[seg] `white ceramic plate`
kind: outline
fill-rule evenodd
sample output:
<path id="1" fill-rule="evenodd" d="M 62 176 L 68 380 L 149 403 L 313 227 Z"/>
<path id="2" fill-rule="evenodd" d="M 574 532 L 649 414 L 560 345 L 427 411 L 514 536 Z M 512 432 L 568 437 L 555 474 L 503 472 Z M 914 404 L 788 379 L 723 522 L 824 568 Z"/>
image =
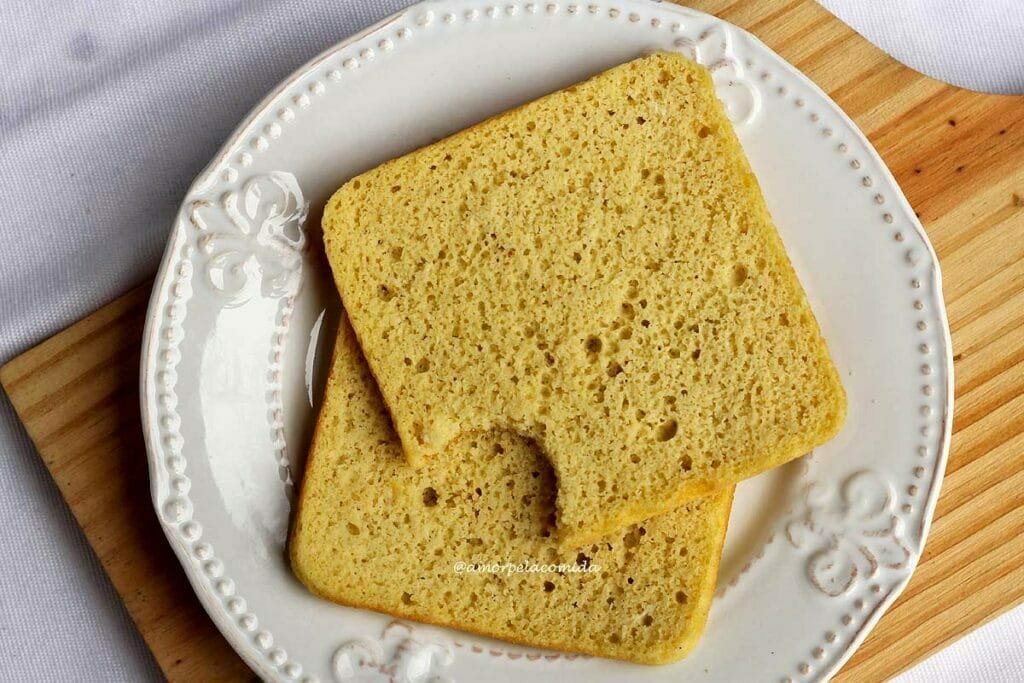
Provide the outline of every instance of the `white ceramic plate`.
<path id="1" fill-rule="evenodd" d="M 950 344 L 936 259 L 915 216 L 882 161 L 849 119 L 813 83 L 751 36 L 715 18 L 678 7 L 639 0 L 545 2 L 448 0 L 416 5 L 330 50 L 297 72 L 258 106 L 192 186 L 173 228 L 150 307 L 142 360 L 142 408 L 155 506 L 171 544 L 212 619 L 248 664 L 267 680 L 432 680 L 685 680 L 819 680 L 837 670 L 907 583 L 925 541 L 946 458 L 952 405 Z M 319 257 L 317 212 L 331 192 L 355 173 L 652 49 L 680 50 L 710 67 L 840 369 L 849 398 L 849 419 L 839 436 L 810 456 L 739 486 L 716 598 L 704 638 L 689 658 L 672 666 L 650 667 L 542 652 L 331 604 L 309 595 L 291 575 L 283 553 L 291 506 L 317 403 L 318 368 L 328 352 L 339 305 Z"/>

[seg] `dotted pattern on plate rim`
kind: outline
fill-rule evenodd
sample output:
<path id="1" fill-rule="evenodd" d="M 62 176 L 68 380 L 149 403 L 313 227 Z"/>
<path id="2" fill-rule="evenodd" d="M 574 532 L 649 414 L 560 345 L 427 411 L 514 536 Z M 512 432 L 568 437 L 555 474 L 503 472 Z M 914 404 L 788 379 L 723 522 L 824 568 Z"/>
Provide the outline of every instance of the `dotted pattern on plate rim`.
<path id="1" fill-rule="evenodd" d="M 870 174 L 862 173 L 863 163 L 847 142 L 837 142 L 833 150 L 844 160 L 863 192 L 870 192 L 870 202 L 879 207 L 878 218 L 884 226 L 898 226 L 891 233 L 891 238 L 898 247 L 906 241 L 905 229 L 900 228 L 894 213 L 887 208 L 891 200 L 885 193 L 874 190 L 876 182 Z M 840 618 L 837 630 L 850 630 L 851 638 L 896 585 L 885 587 L 873 582 L 863 597 L 854 598 L 852 610 L 845 612 Z M 932 362 L 933 348 L 923 340 L 916 349 L 922 358 L 919 371 L 923 378 L 921 388 L 923 398 L 918 408 L 921 418 L 931 418 L 936 410 L 929 399 L 935 395 L 936 388 L 931 378 L 934 373 Z M 909 515 L 914 513 L 917 500 L 922 492 L 920 482 L 926 474 L 925 466 L 915 466 L 909 474 L 908 481 L 897 502 L 897 514 Z M 796 670 L 800 677 L 808 677 L 818 668 L 824 668 L 822 661 L 840 638 L 834 629 L 824 633 L 824 641 L 810 651 L 810 658 L 797 663 Z M 921 246 L 908 248 L 903 251 L 903 260 L 912 273 L 908 283 L 912 290 L 920 290 L 924 284 L 915 271 L 922 260 Z M 813 110 L 806 115 L 806 121 L 818 128 L 819 136 L 826 142 L 836 137 L 835 125 L 822 120 L 822 115 Z M 773 89 L 778 98 L 790 99 L 797 110 L 808 110 L 807 101 L 798 93 L 794 95 L 786 85 L 779 85 Z M 928 304 L 923 299 L 915 296 L 911 304 L 918 317 L 915 327 L 923 336 L 930 328 L 923 316 Z M 927 443 L 923 439 L 916 450 L 917 457 L 926 458 L 930 453 Z M 931 437 L 933 426 L 926 421 L 920 427 L 920 437 Z M 763 84 L 773 80 L 773 73 L 766 69 L 760 72 L 759 79 Z M 755 68 L 755 60 L 747 59 L 744 64 L 751 69 Z M 783 683 L 793 683 L 793 676 L 782 678 Z"/>
<path id="2" fill-rule="evenodd" d="M 273 648 L 273 636 L 266 630 L 258 630 L 258 618 L 247 610 L 245 600 L 235 594 L 234 582 L 225 576 L 223 563 L 214 556 L 212 546 L 200 541 L 203 528 L 193 518 L 185 458 L 181 454 L 180 418 L 176 415 L 176 366 L 181 359 L 177 347 L 183 336 L 184 304 L 191 295 L 192 247 L 187 245 L 180 249 L 161 326 L 158 363 L 163 367 L 157 374 L 162 448 L 171 494 L 160 508 L 166 523 L 177 527 L 177 534 L 187 543 L 226 611 L 271 665 L 292 680 L 301 677 L 302 666 L 290 660 L 282 648 Z M 337 56 L 329 60 L 332 65 L 318 76 L 290 85 L 283 90 L 291 91 L 290 106 L 281 106 L 268 117 L 277 119 L 263 124 L 247 142 L 248 149 L 239 150 L 232 161 L 243 169 L 251 166 L 257 153 L 267 152 L 272 141 L 281 138 L 285 126 L 312 105 L 313 101 L 327 91 L 325 82 L 343 82 L 345 71 L 353 72 L 377 59 L 378 55 L 387 55 L 414 36 L 413 30 L 407 26 L 376 36 L 376 48 L 362 47 L 355 56 Z M 463 18 L 467 22 L 517 15 L 521 10 L 529 14 L 557 15 L 563 9 L 558 3 L 513 3 L 465 10 Z M 921 390 L 925 398 L 918 409 L 923 418 L 931 417 L 935 409 L 929 400 L 937 391 L 930 377 L 935 373 L 931 363 L 932 349 L 923 341 L 917 349 L 922 357 L 920 372 L 923 378 Z M 810 651 L 808 659 L 797 664 L 796 673 L 805 678 L 822 666 L 828 651 L 835 648 L 840 639 L 836 631 L 827 631 L 822 642 Z M 921 483 L 927 470 L 921 466 L 914 467 L 898 510 L 909 516 L 921 494 Z M 599 15 L 604 11 L 608 20 L 616 20 L 624 16 L 622 10 L 613 6 L 604 10 L 600 5 L 571 3 L 564 8 L 568 16 Z M 893 212 L 884 209 L 889 200 L 883 193 L 873 192 L 871 200 L 880 207 L 880 218 L 885 225 L 897 225 Z M 837 136 L 832 124 L 822 122 L 820 113 L 810 111 L 806 119 L 819 128 L 820 135 L 826 141 Z M 774 88 L 776 96 L 791 99 L 796 110 L 807 109 L 807 101 L 784 84 Z M 847 143 L 839 141 L 834 150 L 850 161 L 847 164 L 854 173 L 863 167 Z M 927 305 L 922 298 L 914 298 L 912 305 L 920 317 L 915 326 L 924 334 L 930 328 L 924 317 Z M 730 25 L 710 17 L 689 14 L 684 8 L 668 10 L 680 18 L 693 17 L 730 31 Z M 419 29 L 430 27 L 436 19 L 434 10 L 425 9 L 412 20 Z M 908 248 L 903 257 L 912 271 L 923 260 L 918 248 Z M 235 182 L 240 172 L 229 164 L 223 164 L 219 177 L 226 182 Z M 839 629 L 856 633 L 856 621 L 851 613 L 841 615 Z M 284 303 L 278 319 L 285 329 L 290 318 L 292 299 Z M 460 16 L 450 12 L 442 15 L 439 26 L 457 26 Z M 859 176 L 859 185 L 869 192 L 876 184 L 870 175 Z M 665 22 L 656 16 L 645 25 L 654 31 L 666 28 Z M 856 612 L 872 612 L 862 597 L 853 602 Z M 920 427 L 920 436 L 931 437 L 933 426 L 926 420 Z M 630 12 L 623 17 L 632 24 L 641 24 L 640 12 Z M 905 241 L 906 235 L 897 227 L 891 237 L 898 245 Z M 682 32 L 684 25 L 676 20 L 666 26 L 673 33 Z M 764 70 L 758 75 L 763 85 L 774 79 L 770 71 Z M 918 448 L 918 456 L 925 458 L 931 453 L 924 440 Z M 881 600 L 887 594 L 878 584 L 871 587 L 871 592 Z M 923 286 L 917 274 L 908 281 L 915 291 Z M 348 44 L 338 52 L 350 54 L 356 47 Z M 241 140 L 232 140 L 234 147 L 246 147 Z M 754 69 L 755 61 L 747 59 L 744 66 Z M 317 681 L 315 675 L 302 678 L 308 683 Z M 288 459 L 281 448 L 278 458 Z M 285 100 L 283 92 L 277 99 L 279 104 Z"/>
<path id="3" fill-rule="evenodd" d="M 187 548 L 192 562 L 197 565 L 227 615 L 273 666 L 290 679 L 298 679 L 302 673 L 301 665 L 289 660 L 285 650 L 275 646 L 271 632 L 259 629 L 259 620 L 248 608 L 246 600 L 238 594 L 235 583 L 227 574 L 223 561 L 217 557 L 211 544 L 203 540 L 203 527 L 192 515 L 192 504 L 188 496 L 190 483 L 185 473 L 188 464 L 182 453 L 184 443 L 180 431 L 180 418 L 176 412 L 178 401 L 175 391 L 177 380 L 176 367 L 182 358 L 178 346 L 184 337 L 183 323 L 187 302 L 192 294 L 191 280 L 194 270 L 191 260 L 195 250 L 187 243 L 178 250 L 179 258 L 173 269 L 173 275 L 168 286 L 169 298 L 159 335 L 158 356 L 161 366 L 156 378 L 159 421 L 164 462 L 169 477 L 170 495 L 161 507 L 162 518 L 168 524 L 177 527 L 176 532 Z M 305 676 L 304 683 L 318 683 L 316 676 Z"/>
<path id="4" fill-rule="evenodd" d="M 285 430 L 282 382 L 283 362 L 287 333 L 294 310 L 295 294 L 283 296 L 279 303 L 269 360 L 269 367 L 267 379 L 269 383 L 268 387 L 270 430 L 279 479 L 283 484 L 290 503 L 293 499 L 295 482 L 288 453 Z"/>

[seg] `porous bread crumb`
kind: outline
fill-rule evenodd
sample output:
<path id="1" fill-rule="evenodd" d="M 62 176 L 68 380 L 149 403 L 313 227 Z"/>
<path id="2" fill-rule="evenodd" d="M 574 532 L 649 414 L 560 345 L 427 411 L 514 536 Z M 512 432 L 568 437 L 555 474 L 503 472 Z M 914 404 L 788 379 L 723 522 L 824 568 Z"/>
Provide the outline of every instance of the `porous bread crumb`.
<path id="1" fill-rule="evenodd" d="M 759 187 L 704 68 L 676 54 L 658 53 L 612 69 L 588 81 L 523 106 L 358 176 L 331 197 L 323 217 L 325 244 L 335 279 L 410 462 L 420 465 L 458 435 L 500 427 L 535 439 L 557 474 L 559 533 L 569 545 L 585 542 L 795 458 L 834 436 L 845 418 L 845 393 L 807 300 L 761 197 Z"/>
<path id="2" fill-rule="evenodd" d="M 290 544 L 291 563 L 298 578 L 316 594 L 343 603 L 540 647 L 653 663 L 673 661 L 690 651 L 703 629 L 712 596 L 732 492 L 730 488 L 581 548 L 560 547 L 551 535 L 556 484 L 549 464 L 526 439 L 505 432 L 459 438 L 430 467 L 416 468 L 405 461 L 376 388 L 348 326 L 343 323 L 302 486 Z M 584 564 L 601 567 L 596 573 L 455 573 L 455 562 L 491 563 Z"/>

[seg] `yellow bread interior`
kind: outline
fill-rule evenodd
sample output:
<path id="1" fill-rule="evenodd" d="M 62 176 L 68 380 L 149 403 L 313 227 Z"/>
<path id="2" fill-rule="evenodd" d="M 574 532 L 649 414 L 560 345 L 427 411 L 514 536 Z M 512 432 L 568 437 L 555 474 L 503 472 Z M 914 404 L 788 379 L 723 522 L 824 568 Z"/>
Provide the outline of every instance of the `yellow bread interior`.
<path id="1" fill-rule="evenodd" d="M 456 439 L 430 467 L 416 468 L 406 462 L 384 406 L 348 325 L 342 325 L 301 490 L 289 548 L 294 573 L 311 591 L 332 601 L 535 646 L 646 663 L 665 663 L 682 657 L 694 646 L 704 627 L 713 593 L 732 494 L 730 487 L 586 546 L 570 549 L 557 544 L 552 532 L 556 483 L 550 466 L 530 442 L 512 433 L 488 433 Z M 455 572 L 456 562 L 600 566 L 592 573 L 546 571 L 537 573 Z"/>
<path id="2" fill-rule="evenodd" d="M 496 428 L 517 432 L 537 443 L 558 477 L 558 532 L 568 546 L 584 543 L 796 458 L 835 435 L 845 418 L 845 395 L 825 342 L 707 70 L 677 54 L 657 53 L 614 68 L 585 82 L 522 106 L 353 178 L 326 205 L 323 222 L 326 249 L 339 290 L 409 461 L 416 465 L 465 453 L 447 447 L 455 438 Z"/>

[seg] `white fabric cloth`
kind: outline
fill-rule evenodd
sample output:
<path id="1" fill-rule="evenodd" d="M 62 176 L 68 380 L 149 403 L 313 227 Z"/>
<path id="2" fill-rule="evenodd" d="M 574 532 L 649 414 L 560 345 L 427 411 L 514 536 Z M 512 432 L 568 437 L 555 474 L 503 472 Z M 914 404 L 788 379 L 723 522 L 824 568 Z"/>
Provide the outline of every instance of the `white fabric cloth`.
<path id="1" fill-rule="evenodd" d="M 873 43 L 901 62 L 921 72 L 949 83 L 976 91 L 1006 94 L 1024 93 L 1024 0 L 818 0 L 823 5 Z"/>
<path id="2" fill-rule="evenodd" d="M 155 270 L 172 216 L 188 184 L 235 125 L 272 86 L 315 53 L 407 4 L 402 0 L 196 0 L 173 2 L 116 0 L 52 0 L 36 3 L 0 2 L 0 188 L 0 363 L 116 297 Z M 0 398 L 0 621 L 0 680 L 157 681 L 159 672 L 4 397 Z M 873 40 L 910 65 L 970 88 L 1024 92 L 1024 5 L 1018 0 L 900 0 L 821 0 Z M 1017 610 L 949 648 L 900 680 L 1024 680 L 1024 611 Z"/>

